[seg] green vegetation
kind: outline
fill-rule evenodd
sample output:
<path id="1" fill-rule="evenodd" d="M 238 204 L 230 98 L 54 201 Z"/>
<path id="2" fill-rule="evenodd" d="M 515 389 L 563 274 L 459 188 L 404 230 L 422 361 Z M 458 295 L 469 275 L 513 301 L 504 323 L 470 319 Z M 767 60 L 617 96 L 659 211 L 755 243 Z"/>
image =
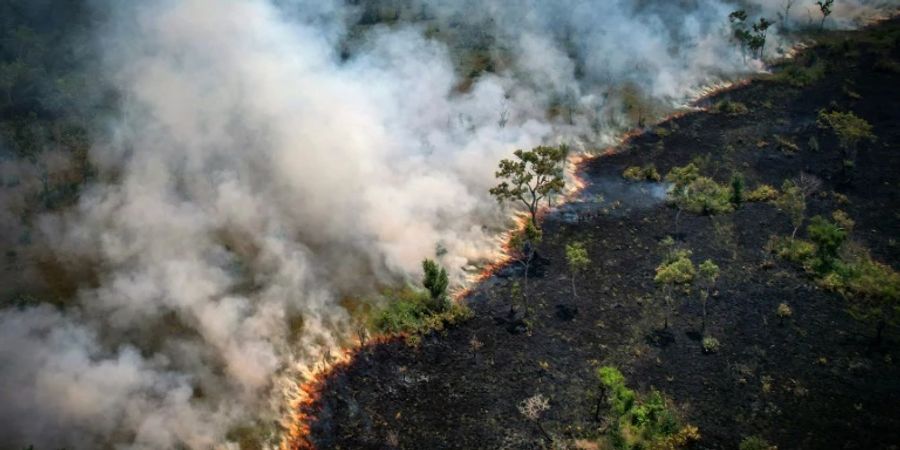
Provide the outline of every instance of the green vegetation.
<path id="1" fill-rule="evenodd" d="M 571 276 L 573 297 L 577 297 L 575 281 L 576 274 L 584 271 L 591 262 L 586 249 L 582 242 L 574 242 L 566 245 L 566 257 Z"/>
<path id="2" fill-rule="evenodd" d="M 696 270 L 693 263 L 690 259 L 691 253 L 689 250 L 674 248 L 674 243 L 670 239 L 663 242 L 663 246 L 668 248 L 661 263 L 655 270 L 654 282 L 663 287 L 664 295 L 664 300 L 667 306 L 665 317 L 664 328 L 668 329 L 669 319 L 669 312 L 672 308 L 673 304 L 673 292 L 676 287 L 688 285 L 693 282 L 696 275 Z"/>
<path id="3" fill-rule="evenodd" d="M 736 207 L 740 205 L 744 198 L 744 180 L 742 174 L 736 173 L 732 175 L 730 184 L 731 190 L 729 199 L 730 203 Z"/>
<path id="4" fill-rule="evenodd" d="M 720 347 L 720 342 L 716 338 L 708 336 L 702 337 L 701 345 L 704 353 L 710 354 L 718 352 Z"/>
<path id="5" fill-rule="evenodd" d="M 743 199 L 748 202 L 765 202 L 773 200 L 778 197 L 778 191 L 770 185 L 764 184 L 759 186 L 755 189 L 749 192 L 745 195 Z"/>
<path id="6" fill-rule="evenodd" d="M 843 227 L 849 225 L 852 230 L 853 221 L 842 211 L 837 211 L 832 215 L 837 219 L 834 223 L 820 216 L 814 216 L 806 230 L 810 240 L 774 238 L 770 243 L 770 249 L 779 257 L 801 265 L 824 289 L 841 294 L 848 302 L 848 311 L 855 319 L 871 323 L 875 328 L 875 342 L 880 343 L 885 327 L 900 325 L 900 274 L 888 265 L 873 260 L 868 251 L 854 243 L 847 245 L 849 230 Z"/>
<path id="7" fill-rule="evenodd" d="M 563 164 L 568 153 L 568 146 L 562 145 L 557 147 L 539 146 L 529 151 L 517 150 L 513 153 L 517 159 L 505 159 L 499 162 L 499 169 L 494 175 L 502 181 L 495 187 L 490 189 L 490 193 L 501 203 L 508 201 L 519 202 L 526 207 L 530 214 L 532 223 L 538 226 L 537 215 L 539 204 L 542 199 L 547 198 L 549 202 L 553 195 L 560 193 L 565 185 L 563 173 Z"/>
<path id="8" fill-rule="evenodd" d="M 826 73 L 827 66 L 825 60 L 818 60 L 809 65 L 804 65 L 799 61 L 789 63 L 773 76 L 775 80 L 798 88 L 802 88 L 815 83 L 823 79 Z"/>
<path id="9" fill-rule="evenodd" d="M 626 179 L 633 181 L 652 181 L 657 182 L 662 179 L 655 165 L 651 163 L 643 167 L 633 166 L 626 168 L 622 175 Z"/>
<path id="10" fill-rule="evenodd" d="M 459 322 L 472 316 L 470 310 L 463 305 L 450 301 L 447 290 L 449 282 L 446 270 L 433 261 L 426 258 L 422 264 L 424 273 L 422 282 L 424 290 L 415 289 L 409 286 L 403 288 L 386 290 L 381 294 L 387 301 L 385 307 L 375 312 L 371 317 L 371 325 L 374 330 L 383 334 L 408 334 L 415 340 L 419 334 L 434 330 L 440 331 L 447 325 Z"/>
<path id="11" fill-rule="evenodd" d="M 859 144 L 863 142 L 872 142 L 876 139 L 871 124 L 851 112 L 840 112 L 838 111 L 830 112 L 821 111 L 818 116 L 817 122 L 819 127 L 832 130 L 837 138 L 845 156 L 845 167 L 854 167 Z"/>
<path id="12" fill-rule="evenodd" d="M 433 261 L 426 258 L 422 263 L 424 275 L 423 280 L 423 285 L 430 295 L 431 304 L 431 308 L 436 311 L 444 311 L 449 305 L 449 299 L 447 291 L 449 280 L 446 270 Z"/>
<path id="13" fill-rule="evenodd" d="M 733 38 L 738 44 L 745 58 L 749 49 L 751 56 L 761 59 L 763 58 L 768 28 L 773 24 L 762 16 L 758 21 L 747 26 L 748 14 L 743 10 L 738 10 L 729 14 L 728 18 L 732 26 Z"/>
<path id="14" fill-rule="evenodd" d="M 711 111 L 732 116 L 746 114 L 750 111 L 744 103 L 728 100 L 721 100 L 713 105 Z"/>
<path id="15" fill-rule="evenodd" d="M 611 366 L 602 366 L 597 371 L 602 395 L 598 396 L 598 411 L 604 400 L 610 411 L 606 419 L 609 424 L 607 434 L 601 443 L 618 450 L 647 449 L 673 449 L 682 448 L 687 444 L 699 440 L 700 436 L 697 428 L 690 425 L 681 426 L 674 410 L 667 399 L 658 390 L 652 390 L 647 396 L 639 396 L 626 386 L 624 377 L 619 370 Z"/>
<path id="16" fill-rule="evenodd" d="M 739 446 L 739 450 L 777 450 L 777 447 L 771 445 L 764 439 L 758 436 L 750 436 L 745 438 L 740 442 Z"/>
<path id="17" fill-rule="evenodd" d="M 386 300 L 385 307 L 375 312 L 371 319 L 371 325 L 374 330 L 383 334 L 405 334 L 416 340 L 416 336 L 433 330 L 438 331 L 443 330 L 447 326 L 471 318 L 471 312 L 466 306 L 452 302 L 442 311 L 437 311 L 433 309 L 430 295 L 424 291 L 417 290 L 411 287 L 396 289 L 386 290 L 381 294 Z"/>
<path id="18" fill-rule="evenodd" d="M 785 303 L 780 303 L 776 309 L 776 315 L 779 319 L 779 323 L 783 326 L 784 320 L 792 316 L 793 312 L 789 305 Z"/>
<path id="19" fill-rule="evenodd" d="M 795 238 L 797 231 L 804 221 L 806 208 L 806 197 L 802 189 L 793 180 L 785 180 L 782 186 L 781 193 L 774 201 L 776 208 L 788 215 L 792 225 L 794 227 L 791 236 L 792 241 Z"/>

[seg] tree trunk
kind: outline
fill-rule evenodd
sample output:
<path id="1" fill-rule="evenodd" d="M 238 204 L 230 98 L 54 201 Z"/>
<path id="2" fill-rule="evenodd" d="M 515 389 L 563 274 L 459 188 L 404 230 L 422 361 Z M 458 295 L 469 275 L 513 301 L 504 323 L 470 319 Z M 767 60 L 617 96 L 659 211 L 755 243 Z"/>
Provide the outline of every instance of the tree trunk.
<path id="1" fill-rule="evenodd" d="M 876 326 L 876 333 L 875 340 L 874 342 L 876 346 L 880 346 L 882 341 L 883 333 L 883 331 L 886 326 L 886 322 L 883 320 L 879 320 Z"/>
<path id="2" fill-rule="evenodd" d="M 704 335 L 706 330 L 707 324 L 707 301 L 705 298 L 702 302 L 702 325 L 701 334 Z"/>
<path id="3" fill-rule="evenodd" d="M 538 428 L 543 435 L 548 441 L 552 443 L 553 441 L 552 437 L 547 432 L 544 428 L 539 420 L 535 420 L 535 422 Z"/>
<path id="4" fill-rule="evenodd" d="M 791 235 L 791 240 L 792 242 L 795 240 L 795 236 L 799 228 L 799 226 L 795 226 Z"/>
<path id="5" fill-rule="evenodd" d="M 679 231 L 679 218 L 682 211 L 682 209 L 680 208 L 678 208 L 675 218 L 675 232 L 676 236 L 678 235 Z"/>
<path id="6" fill-rule="evenodd" d="M 571 279 L 571 280 L 573 295 L 574 298 L 577 298 L 576 288 L 575 281 L 575 276 L 573 272 Z"/>

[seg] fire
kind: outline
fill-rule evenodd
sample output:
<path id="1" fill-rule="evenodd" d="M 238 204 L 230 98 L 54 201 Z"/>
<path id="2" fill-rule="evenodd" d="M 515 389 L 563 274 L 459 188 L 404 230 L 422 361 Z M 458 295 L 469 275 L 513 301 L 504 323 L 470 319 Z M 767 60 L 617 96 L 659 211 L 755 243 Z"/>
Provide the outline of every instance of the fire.
<path id="1" fill-rule="evenodd" d="M 285 430 L 280 446 L 280 450 L 315 450 L 312 440 L 310 425 L 315 418 L 316 406 L 331 376 L 347 370 L 357 353 L 371 347 L 405 337 L 395 335 L 377 337 L 363 341 L 359 340 L 352 347 L 341 349 L 336 356 L 326 352 L 321 362 L 301 371 L 303 381 L 293 385 L 287 394 L 289 411 L 282 424 Z M 598 152 L 590 153 L 576 153 L 568 156 L 565 165 L 567 188 L 557 206 L 577 198 L 588 184 L 580 175 L 584 166 L 597 158 L 614 155 L 622 149 L 626 143 L 644 133 L 646 129 L 636 128 L 622 133 L 615 143 Z M 512 260 L 513 254 L 510 246 L 512 237 L 523 230 L 529 219 L 529 213 L 519 212 L 512 219 L 512 227 L 497 236 L 497 250 L 489 262 L 476 274 L 468 278 L 465 286 L 455 291 L 452 296 L 455 301 L 463 301 L 475 286 L 491 277 Z M 751 79 L 741 81 L 721 83 L 699 90 L 695 101 L 749 84 Z M 676 110 L 655 123 L 662 124 L 700 109 L 693 106 Z M 541 217 L 551 209 L 544 205 L 537 213 Z"/>
<path id="2" fill-rule="evenodd" d="M 286 395 L 289 408 L 287 415 L 282 420 L 282 425 L 285 431 L 279 446 L 280 450 L 314 450 L 315 446 L 311 439 L 311 430 L 310 425 L 315 418 L 315 409 L 328 382 L 331 377 L 346 370 L 353 361 L 354 356 L 365 349 L 389 342 L 395 339 L 402 339 L 404 336 L 380 336 L 365 340 L 359 339 L 355 345 L 342 349 L 336 356 L 327 351 L 323 354 L 321 362 L 308 367 L 301 368 L 300 378 L 305 381 L 290 386 Z"/>

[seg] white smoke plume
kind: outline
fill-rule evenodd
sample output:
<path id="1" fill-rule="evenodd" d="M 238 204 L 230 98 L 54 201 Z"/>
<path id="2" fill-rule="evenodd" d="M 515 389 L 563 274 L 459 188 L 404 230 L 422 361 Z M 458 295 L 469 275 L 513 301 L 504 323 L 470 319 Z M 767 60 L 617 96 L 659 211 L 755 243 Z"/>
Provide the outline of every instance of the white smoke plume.
<path id="1" fill-rule="evenodd" d="M 278 419 L 278 379 L 344 342 L 352 326 L 341 300 L 350 295 L 365 296 L 378 286 L 417 276 L 421 259 L 434 256 L 438 245 L 447 250 L 441 259 L 460 283 L 464 267 L 492 255 L 506 215 L 487 194 L 497 162 L 517 148 L 565 141 L 584 147 L 606 143 L 622 124 L 621 100 L 612 93 L 631 84 L 649 99 L 672 106 L 702 85 L 751 70 L 727 39 L 727 15 L 737 5 L 723 1 L 405 2 L 398 9 L 426 19 L 357 29 L 350 26 L 372 11 L 338 1 L 278 1 L 154 0 L 97 4 L 111 19 L 97 32 L 105 62 L 97 71 L 122 94 L 121 113 L 96 140 L 89 157 L 100 173 L 72 209 L 43 216 L 36 241 L 78 285 L 73 297 L 60 307 L 40 306 L 0 309 L 0 446 L 135 449 L 238 447 L 230 431 L 253 421 L 273 423 Z M 489 54 L 510 56 L 505 64 L 463 89 L 454 50 L 466 33 L 453 34 L 452 24 L 460 22 L 469 30 L 482 27 Z M 877 12 L 879 3 L 857 2 L 858 9 L 836 9 L 834 25 L 847 26 L 868 7 Z M 573 112 L 568 117 L 547 115 L 548 109 L 561 104 Z M 428 38 L 429 25 L 444 27 L 444 41 Z M 4 205 L 21 205 L 21 197 L 4 195 Z M 764 11 L 774 10 L 778 2 L 755 2 Z"/>

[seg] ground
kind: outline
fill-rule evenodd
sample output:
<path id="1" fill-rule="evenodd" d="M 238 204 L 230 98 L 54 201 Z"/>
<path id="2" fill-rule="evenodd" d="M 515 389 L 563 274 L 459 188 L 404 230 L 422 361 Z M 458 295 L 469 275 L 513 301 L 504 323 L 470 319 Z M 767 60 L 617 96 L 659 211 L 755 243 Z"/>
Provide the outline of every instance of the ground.
<path id="1" fill-rule="evenodd" d="M 620 177 L 626 167 L 654 163 L 661 173 L 705 154 L 711 157 L 703 172 L 726 184 L 736 170 L 744 176 L 748 190 L 764 183 L 777 187 L 803 172 L 819 177 L 824 184 L 809 200 L 807 217 L 843 209 L 857 222 L 851 239 L 870 249 L 874 259 L 900 269 L 900 177 L 900 21 L 893 20 L 863 31 L 831 35 L 801 54 L 793 65 L 822 68 L 821 78 L 802 86 L 778 76 L 762 76 L 750 83 L 703 100 L 699 106 L 711 106 L 724 99 L 745 104 L 747 113 L 729 114 L 712 110 L 686 114 L 650 128 L 621 146 L 614 155 L 595 158 L 581 168 L 582 177 L 590 183 L 579 201 L 545 217 L 540 255 L 548 260 L 529 280 L 530 332 L 510 325 L 511 287 L 523 274 L 505 269 L 478 286 L 465 300 L 476 313 L 472 319 L 410 345 L 399 339 L 365 347 L 349 365 L 333 372 L 323 383 L 320 397 L 309 409 L 312 442 L 319 448 L 542 448 L 548 445 L 540 430 L 518 412 L 517 404 L 539 392 L 551 400 L 542 424 L 558 443 L 598 437 L 605 428 L 594 416 L 598 387 L 595 369 L 603 364 L 620 367 L 632 388 L 644 393 L 655 387 L 670 397 L 685 421 L 699 427 L 702 438 L 696 448 L 736 448 L 743 436 L 760 435 L 782 449 L 895 448 L 900 441 L 900 373 L 897 330 L 890 330 L 881 345 L 873 344 L 873 326 L 850 318 L 843 297 L 821 289 L 796 265 L 773 257 L 765 248 L 772 235 L 790 235 L 790 219 L 769 203 L 745 203 L 732 214 L 711 217 L 682 213 L 675 233 L 675 210 L 662 201 L 660 184 L 626 182 Z M 665 308 L 652 276 L 660 260 L 659 241 L 673 233 L 679 244 L 692 250 L 695 263 L 711 257 L 723 270 L 710 303 L 708 334 L 722 343 L 717 353 L 703 354 L 700 341 L 700 305 L 696 292 L 678 296 L 668 330 L 662 328 Z M 852 112 L 872 123 L 878 141 L 861 147 L 854 171 L 844 171 L 837 140 L 815 122 L 822 108 Z M 592 263 L 576 280 L 578 295 L 574 297 L 564 256 L 566 242 L 585 241 Z M 789 304 L 794 314 L 782 322 L 775 313 L 780 302 Z"/>

